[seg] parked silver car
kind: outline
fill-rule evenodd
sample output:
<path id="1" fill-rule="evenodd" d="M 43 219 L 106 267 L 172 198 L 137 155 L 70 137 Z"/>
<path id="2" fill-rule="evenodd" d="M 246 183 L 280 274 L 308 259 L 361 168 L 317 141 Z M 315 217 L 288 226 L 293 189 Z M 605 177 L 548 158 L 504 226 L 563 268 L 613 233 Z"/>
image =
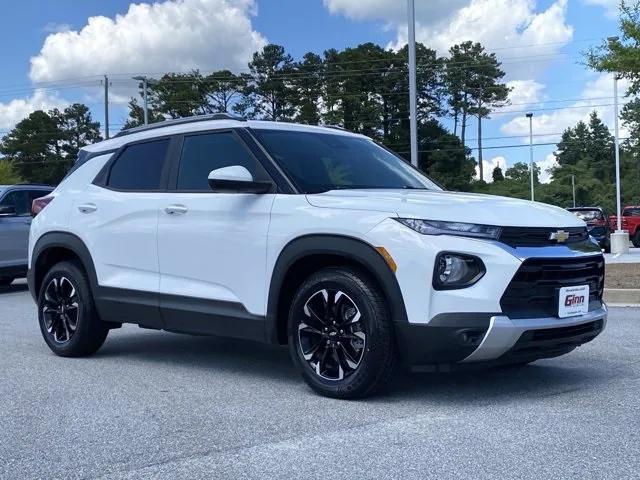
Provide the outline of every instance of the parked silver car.
<path id="1" fill-rule="evenodd" d="M 27 272 L 28 239 L 31 222 L 31 208 L 33 200 L 48 195 L 54 187 L 45 185 L 22 184 L 10 186 L 0 186 L 0 286 L 7 286 L 16 278 L 25 277 Z"/>

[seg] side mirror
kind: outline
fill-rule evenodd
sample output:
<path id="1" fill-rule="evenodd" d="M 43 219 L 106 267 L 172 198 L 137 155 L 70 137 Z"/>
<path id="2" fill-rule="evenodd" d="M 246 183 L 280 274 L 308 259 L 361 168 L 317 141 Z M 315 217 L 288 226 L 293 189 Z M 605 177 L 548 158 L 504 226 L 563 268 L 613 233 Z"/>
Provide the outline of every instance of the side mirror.
<path id="1" fill-rule="evenodd" d="M 230 166 L 211 171 L 208 177 L 208 181 L 211 189 L 216 192 L 233 193 L 247 193 L 262 194 L 270 192 L 273 186 L 271 182 L 262 182 L 254 181 L 253 177 L 249 171 L 243 166 Z"/>
<path id="2" fill-rule="evenodd" d="M 6 205 L 4 206 L 0 206 L 0 217 L 6 217 L 15 216 L 16 214 L 16 210 L 14 206 Z"/>

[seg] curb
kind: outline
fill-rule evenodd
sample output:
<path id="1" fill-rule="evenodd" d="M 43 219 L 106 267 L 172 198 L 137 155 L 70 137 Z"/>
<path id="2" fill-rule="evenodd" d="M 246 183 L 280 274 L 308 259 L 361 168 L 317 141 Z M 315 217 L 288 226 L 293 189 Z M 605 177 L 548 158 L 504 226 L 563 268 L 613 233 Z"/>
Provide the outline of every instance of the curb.
<path id="1" fill-rule="evenodd" d="M 604 289 L 604 300 L 608 305 L 613 306 L 621 305 L 628 306 L 640 306 L 640 289 Z"/>

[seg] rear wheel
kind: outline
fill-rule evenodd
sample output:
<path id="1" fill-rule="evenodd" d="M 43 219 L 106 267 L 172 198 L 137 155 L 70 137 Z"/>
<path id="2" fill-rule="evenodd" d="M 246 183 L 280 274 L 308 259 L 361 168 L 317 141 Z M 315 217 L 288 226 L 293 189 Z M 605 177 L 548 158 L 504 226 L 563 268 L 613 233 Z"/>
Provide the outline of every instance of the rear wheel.
<path id="1" fill-rule="evenodd" d="M 5 286 L 9 286 L 15 279 L 16 278 L 10 277 L 0 277 L 0 286 L 4 287 Z"/>
<path id="2" fill-rule="evenodd" d="M 640 229 L 639 229 L 632 238 L 632 243 L 636 248 L 640 248 Z"/>
<path id="3" fill-rule="evenodd" d="M 305 281 L 294 297 L 289 316 L 289 349 L 294 362 L 311 388 L 320 394 L 335 398 L 354 398 L 366 396 L 384 387 L 391 378 L 396 356 L 390 319 L 384 298 L 376 285 L 360 270 L 345 267 L 324 269 L 314 274 Z"/>
<path id="4" fill-rule="evenodd" d="M 82 356 L 93 354 L 102 346 L 108 333 L 108 326 L 97 317 L 91 290 L 85 274 L 80 265 L 75 262 L 61 262 L 52 267 L 46 275 L 41 286 L 38 299 L 39 322 L 42 335 L 49 348 L 58 355 L 67 357 Z"/>

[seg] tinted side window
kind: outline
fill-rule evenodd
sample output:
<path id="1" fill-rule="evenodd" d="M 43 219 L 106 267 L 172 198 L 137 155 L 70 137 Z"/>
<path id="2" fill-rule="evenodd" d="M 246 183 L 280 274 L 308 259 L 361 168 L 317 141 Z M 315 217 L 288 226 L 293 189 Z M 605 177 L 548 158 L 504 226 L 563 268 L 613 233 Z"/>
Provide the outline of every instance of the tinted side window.
<path id="1" fill-rule="evenodd" d="M 107 185 L 112 188 L 121 190 L 142 191 L 156 190 L 160 188 L 161 175 L 169 144 L 169 139 L 154 141 L 128 146 L 116 160 L 111 169 Z"/>
<path id="2" fill-rule="evenodd" d="M 18 191 L 13 191 L 5 195 L 5 196 L 0 202 L 0 206 L 13 206 L 15 209 L 18 216 L 30 215 L 31 209 L 31 204 L 29 196 L 27 191 L 20 190 Z"/>
<path id="3" fill-rule="evenodd" d="M 265 181 L 269 179 L 266 173 L 239 138 L 230 132 L 196 135 L 185 137 L 183 145 L 177 180 L 177 190 L 190 191 L 209 191 L 208 176 L 211 171 L 220 168 L 238 165 L 247 168 L 256 181 Z"/>

